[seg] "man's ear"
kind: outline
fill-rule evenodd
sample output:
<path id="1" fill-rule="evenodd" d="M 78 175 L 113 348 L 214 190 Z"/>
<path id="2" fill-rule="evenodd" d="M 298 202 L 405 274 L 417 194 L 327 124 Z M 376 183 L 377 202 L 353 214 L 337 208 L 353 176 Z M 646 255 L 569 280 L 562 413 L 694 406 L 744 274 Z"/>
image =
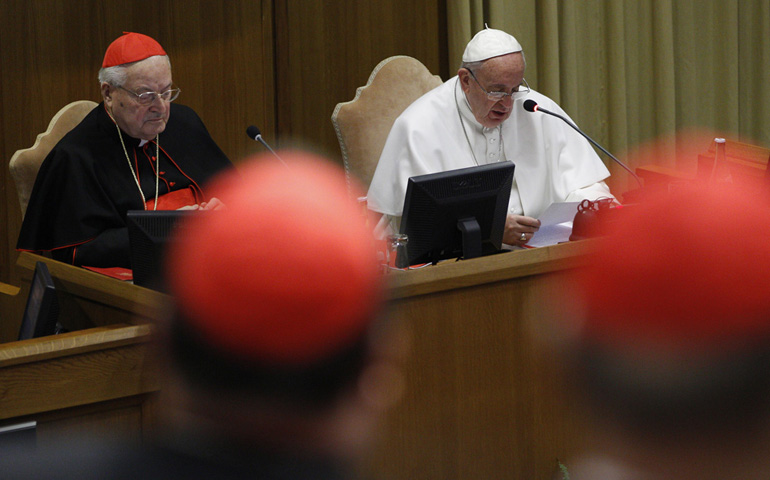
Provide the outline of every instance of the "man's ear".
<path id="1" fill-rule="evenodd" d="M 467 92 L 470 85 L 471 78 L 469 70 L 465 68 L 460 68 L 457 73 L 460 83 L 462 89 Z"/>
<path id="2" fill-rule="evenodd" d="M 111 106 L 113 98 L 112 97 L 114 89 L 109 83 L 103 82 L 101 85 L 101 91 L 105 104 L 109 107 Z"/>

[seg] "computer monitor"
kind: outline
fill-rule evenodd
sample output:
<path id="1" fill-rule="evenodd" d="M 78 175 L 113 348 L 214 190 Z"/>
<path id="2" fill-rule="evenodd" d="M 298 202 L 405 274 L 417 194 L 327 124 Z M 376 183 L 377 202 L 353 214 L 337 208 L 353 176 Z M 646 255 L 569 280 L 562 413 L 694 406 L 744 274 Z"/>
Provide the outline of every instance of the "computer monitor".
<path id="1" fill-rule="evenodd" d="M 163 274 L 163 266 L 164 252 L 172 240 L 172 234 L 178 221 L 184 216 L 196 213 L 195 211 L 185 210 L 162 210 L 154 211 L 132 210 L 127 212 L 127 220 L 130 248 L 130 255 L 133 273 L 133 283 L 137 285 L 165 292 L 167 288 Z"/>
<path id="2" fill-rule="evenodd" d="M 400 232 L 407 236 L 406 248 L 400 250 L 396 263 L 400 267 L 426 263 L 436 263 L 440 260 L 454 258 L 471 258 L 500 252 L 513 178 L 514 164 L 508 161 L 497 163 L 412 177 L 408 181 Z"/>
<path id="3" fill-rule="evenodd" d="M 55 334 L 58 330 L 57 324 L 59 309 L 55 286 L 47 266 L 44 262 L 37 262 L 33 275 L 29 293 L 19 333 L 18 340 L 22 340 Z"/>

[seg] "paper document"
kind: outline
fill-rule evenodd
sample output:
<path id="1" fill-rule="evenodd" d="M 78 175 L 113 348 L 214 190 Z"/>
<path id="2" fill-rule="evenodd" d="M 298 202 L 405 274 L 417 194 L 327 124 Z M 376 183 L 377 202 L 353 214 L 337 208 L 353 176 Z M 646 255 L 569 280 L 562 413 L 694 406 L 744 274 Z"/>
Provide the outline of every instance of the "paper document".
<path id="1" fill-rule="evenodd" d="M 540 228 L 526 245 L 530 247 L 540 247 L 552 245 L 569 241 L 572 230 L 574 218 L 577 212 L 577 208 L 580 202 L 564 202 L 551 204 L 539 218 L 541 222 Z"/>

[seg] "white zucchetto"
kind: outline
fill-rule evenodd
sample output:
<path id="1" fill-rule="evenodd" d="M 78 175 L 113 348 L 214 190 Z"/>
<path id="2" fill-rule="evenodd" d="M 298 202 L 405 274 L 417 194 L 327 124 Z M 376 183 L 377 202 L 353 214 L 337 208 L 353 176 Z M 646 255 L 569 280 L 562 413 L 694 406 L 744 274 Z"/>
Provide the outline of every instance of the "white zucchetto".
<path id="1" fill-rule="evenodd" d="M 499 56 L 522 51 L 522 47 L 514 37 L 500 30 L 487 28 L 483 30 L 479 31 L 467 45 L 462 58 L 462 61 L 467 63 L 480 61 Z"/>

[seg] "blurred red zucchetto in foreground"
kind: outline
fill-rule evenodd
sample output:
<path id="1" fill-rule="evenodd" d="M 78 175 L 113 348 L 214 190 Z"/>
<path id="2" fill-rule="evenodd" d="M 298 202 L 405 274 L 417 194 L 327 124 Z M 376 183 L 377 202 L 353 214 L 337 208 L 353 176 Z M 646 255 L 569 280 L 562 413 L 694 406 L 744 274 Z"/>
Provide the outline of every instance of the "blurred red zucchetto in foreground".
<path id="1" fill-rule="evenodd" d="M 581 336 L 602 345 L 623 349 L 661 348 L 679 352 L 722 351 L 770 338 L 770 207 L 736 188 L 726 185 L 717 187 L 694 187 L 659 196 L 626 210 L 609 236 L 600 240 L 597 255 L 579 277 L 578 287 L 585 302 L 586 317 Z"/>
<path id="2" fill-rule="evenodd" d="M 132 32 L 125 32 L 122 36 L 113 41 L 107 48 L 103 61 L 102 68 L 106 68 L 125 64 L 140 61 L 153 56 L 164 56 L 166 53 L 162 46 L 154 39 L 146 35 Z"/>
<path id="3" fill-rule="evenodd" d="M 192 215 L 182 226 L 183 235 L 169 256 L 169 282 L 183 317 L 207 344 L 242 361 L 300 367 L 334 355 L 360 339 L 382 306 L 383 280 L 376 258 L 372 235 L 361 208 L 354 199 L 361 193 L 349 193 L 344 172 L 323 158 L 307 153 L 285 152 L 281 156 L 290 168 L 285 167 L 272 156 L 258 156 L 242 163 L 240 170 L 215 181 L 210 190 L 227 205 L 225 209 Z"/>

